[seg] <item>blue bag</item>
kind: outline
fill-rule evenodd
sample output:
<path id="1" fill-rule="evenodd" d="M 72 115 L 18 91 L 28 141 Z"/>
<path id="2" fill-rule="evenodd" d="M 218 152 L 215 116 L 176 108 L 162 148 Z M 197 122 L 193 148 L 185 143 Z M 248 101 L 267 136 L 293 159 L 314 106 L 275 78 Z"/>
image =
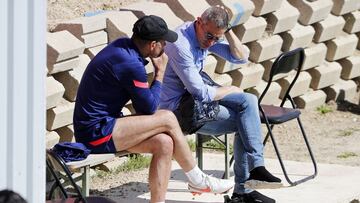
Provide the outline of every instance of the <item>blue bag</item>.
<path id="1" fill-rule="evenodd" d="M 86 159 L 89 154 L 90 154 L 91 150 L 87 148 L 86 147 L 85 145 L 81 143 L 71 142 L 60 142 L 54 146 L 52 150 L 58 155 L 62 157 L 66 163 L 67 162 L 76 161 L 80 161 Z"/>

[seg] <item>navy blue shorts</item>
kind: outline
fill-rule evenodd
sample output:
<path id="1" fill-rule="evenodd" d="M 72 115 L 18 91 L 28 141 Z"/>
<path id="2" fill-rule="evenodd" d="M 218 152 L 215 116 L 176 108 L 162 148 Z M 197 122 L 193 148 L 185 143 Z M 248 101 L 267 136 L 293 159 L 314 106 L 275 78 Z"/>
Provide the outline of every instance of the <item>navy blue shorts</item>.
<path id="1" fill-rule="evenodd" d="M 112 137 L 112 131 L 114 126 L 116 122 L 116 120 L 117 119 L 108 117 L 102 121 L 101 121 L 100 125 L 90 132 L 86 132 L 86 137 L 90 137 L 92 138 L 90 141 L 86 142 L 81 142 L 85 144 L 87 148 L 91 150 L 91 153 L 95 154 L 106 153 L 116 153 L 117 151 L 114 143 Z"/>

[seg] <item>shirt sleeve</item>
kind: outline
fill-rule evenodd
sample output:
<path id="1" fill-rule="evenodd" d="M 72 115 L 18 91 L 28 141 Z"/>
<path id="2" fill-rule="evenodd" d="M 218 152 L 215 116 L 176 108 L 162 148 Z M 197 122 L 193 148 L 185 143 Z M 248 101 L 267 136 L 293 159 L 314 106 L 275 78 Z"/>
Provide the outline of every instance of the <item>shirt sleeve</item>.
<path id="1" fill-rule="evenodd" d="M 169 58 L 170 67 L 172 67 L 174 71 L 180 79 L 189 93 L 194 97 L 204 102 L 208 102 L 213 101 L 216 94 L 216 88 L 205 84 L 204 83 L 200 74 L 199 73 L 200 68 L 195 67 L 194 58 L 191 52 L 187 50 L 181 50 L 175 46 L 172 46 L 171 56 Z"/>
<path id="2" fill-rule="evenodd" d="M 246 51 L 245 56 L 247 56 L 243 59 L 238 59 L 232 55 L 230 50 L 229 45 L 226 41 L 222 41 L 224 42 L 219 42 L 215 44 L 209 48 L 209 51 L 226 60 L 232 63 L 238 64 L 242 64 L 247 62 L 248 61 L 249 53 L 250 53 L 248 48 L 244 45 L 243 46 L 245 47 Z"/>
<path id="3" fill-rule="evenodd" d="M 149 115 L 155 113 L 158 107 L 159 103 L 161 88 L 161 82 L 154 80 L 150 87 L 147 81 L 146 73 L 144 67 L 140 66 L 131 69 L 130 74 L 128 78 L 125 86 L 127 91 L 130 95 L 131 101 L 136 113 L 141 114 Z"/>

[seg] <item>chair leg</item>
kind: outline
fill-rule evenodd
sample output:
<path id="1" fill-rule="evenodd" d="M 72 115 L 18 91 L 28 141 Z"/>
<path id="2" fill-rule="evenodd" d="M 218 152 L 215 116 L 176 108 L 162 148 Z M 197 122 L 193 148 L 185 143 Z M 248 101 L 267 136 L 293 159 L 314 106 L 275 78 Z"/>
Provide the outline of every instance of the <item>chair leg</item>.
<path id="1" fill-rule="evenodd" d="M 281 167 L 284 174 L 285 178 L 287 181 L 291 186 L 295 186 L 308 180 L 312 179 L 316 176 L 317 172 L 317 169 L 314 157 L 313 156 L 311 152 L 310 154 L 311 158 L 313 162 L 315 170 L 315 173 L 302 179 L 295 181 L 290 180 L 290 179 L 287 172 L 279 151 L 275 140 L 272 131 L 272 129 L 268 122 L 265 122 L 266 125 L 275 150 L 277 156 Z M 305 136 L 305 141 L 307 144 L 307 146 L 310 153 L 311 151 L 312 150 L 308 147 L 310 147 L 308 143 L 305 135 L 303 129 L 302 130 L 303 136 Z M 299 127 L 302 128 L 302 127 L 303 126 Z"/>
<path id="2" fill-rule="evenodd" d="M 265 137 L 263 142 L 263 146 L 265 146 L 269 137 L 270 133 L 269 135 L 269 130 Z M 273 129 L 274 125 L 270 125 L 271 131 Z"/>
<path id="3" fill-rule="evenodd" d="M 223 178 L 228 179 L 229 179 L 230 175 L 229 167 L 230 169 L 229 163 L 230 151 L 229 138 L 228 134 L 223 135 L 225 136 L 225 171 L 223 177 Z"/>
<path id="4" fill-rule="evenodd" d="M 58 176 L 57 176 L 55 172 L 50 165 L 51 164 L 47 161 L 46 160 L 46 164 L 50 172 L 54 178 L 55 180 L 55 182 L 49 192 L 48 200 L 49 198 L 50 200 L 52 196 L 54 191 L 55 191 L 56 187 L 59 187 L 65 198 L 68 198 L 68 195 L 61 183 Z"/>
<path id="5" fill-rule="evenodd" d="M 200 134 L 196 134 L 196 155 L 198 163 L 198 167 L 202 170 L 203 170 L 203 150 L 202 146 L 203 142 L 203 136 Z"/>
<path id="6" fill-rule="evenodd" d="M 89 190 L 90 174 L 90 166 L 86 166 L 84 169 L 84 174 L 82 176 L 82 190 L 81 192 L 84 197 L 89 196 Z"/>
<path id="7" fill-rule="evenodd" d="M 308 180 L 309 179 L 314 179 L 318 172 L 317 167 L 317 166 L 315 158 L 313 154 L 309 143 L 304 129 L 301 121 L 300 118 L 297 118 L 298 123 L 300 128 L 306 145 L 311 159 L 313 164 L 314 170 L 314 171 L 313 175 L 309 176 Z M 305 179 L 303 182 L 306 181 Z"/>

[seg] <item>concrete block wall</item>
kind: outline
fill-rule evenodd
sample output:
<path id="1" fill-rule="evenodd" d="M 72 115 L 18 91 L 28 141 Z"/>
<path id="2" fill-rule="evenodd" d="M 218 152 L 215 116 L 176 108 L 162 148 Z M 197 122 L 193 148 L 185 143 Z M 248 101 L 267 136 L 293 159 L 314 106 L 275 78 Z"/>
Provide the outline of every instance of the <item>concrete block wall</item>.
<path id="1" fill-rule="evenodd" d="M 237 86 L 245 91 L 259 96 L 264 89 L 269 79 L 270 69 L 275 59 L 280 53 L 300 47 L 305 48 L 305 58 L 299 78 L 291 93 L 295 99 L 296 105 L 300 108 L 314 108 L 330 100 L 351 99 L 356 93 L 356 81 L 360 81 L 360 4 L 358 0 L 318 0 L 314 1 L 302 0 L 199 0 L 195 1 L 181 0 L 154 0 L 135 3 L 126 6 L 117 11 L 108 11 L 89 17 L 83 17 L 61 22 L 52 31 L 47 34 L 47 126 L 47 148 L 60 141 L 74 141 L 72 121 L 73 110 L 76 99 L 77 89 L 87 65 L 94 56 L 109 43 L 120 37 L 131 37 L 133 24 L 140 16 L 152 14 L 162 16 L 172 30 L 184 22 L 194 20 L 201 15 L 203 11 L 211 5 L 222 5 L 229 11 L 234 33 L 250 51 L 249 63 L 240 65 L 230 63 L 217 56 L 208 55 L 204 70 L 220 84 Z M 274 83 L 270 88 L 268 94 L 262 101 L 266 104 L 279 104 L 286 88 L 294 77 L 294 72 L 274 76 Z M 123 110 L 124 115 L 130 115 L 135 113 L 130 101 Z M 150 63 L 146 68 L 150 83 L 153 75 L 153 68 Z"/>

